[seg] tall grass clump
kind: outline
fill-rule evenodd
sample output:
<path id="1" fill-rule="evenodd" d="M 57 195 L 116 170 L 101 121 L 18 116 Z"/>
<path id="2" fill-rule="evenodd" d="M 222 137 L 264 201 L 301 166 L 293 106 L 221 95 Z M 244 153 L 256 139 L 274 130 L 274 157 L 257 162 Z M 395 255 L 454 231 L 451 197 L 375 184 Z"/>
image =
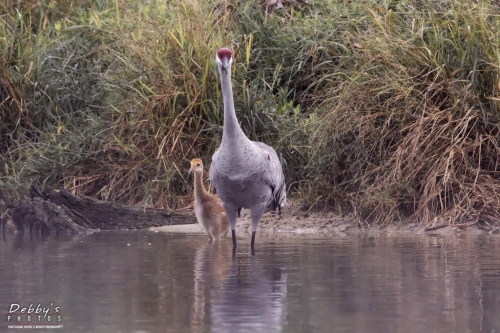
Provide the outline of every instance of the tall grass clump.
<path id="1" fill-rule="evenodd" d="M 499 88 L 499 31 L 497 9 L 485 2 L 471 3 L 455 1 L 443 1 L 438 4 L 422 1 L 399 5 L 392 9 L 374 6 L 356 14 L 357 29 L 348 33 L 349 56 L 342 59 L 329 87 L 322 95 L 326 98 L 317 104 L 317 111 L 322 120 L 311 138 L 317 148 L 312 156 L 310 167 L 317 172 L 310 189 L 312 198 L 321 197 L 348 211 L 352 211 L 364 221 L 390 222 L 406 217 L 425 223 L 440 221 L 458 224 L 495 221 L 500 213 L 500 202 L 497 194 L 500 189 Z"/>
<path id="2" fill-rule="evenodd" d="M 0 150 L 2 166 L 1 181 L 3 186 L 19 191 L 31 182 L 41 184 L 52 184 L 63 179 L 67 167 L 82 162 L 87 154 L 92 154 L 96 144 L 102 137 L 100 133 L 105 127 L 100 117 L 104 107 L 102 101 L 105 95 L 100 80 L 100 75 L 105 65 L 98 52 L 104 35 L 89 24 L 91 13 L 80 8 L 72 9 L 72 5 L 62 1 L 59 8 L 35 2 L 26 2 L 23 7 L 16 7 L 9 0 L 1 6 L 0 43 L 0 92 L 2 102 L 0 106 Z M 59 10 L 64 9 L 70 12 L 79 11 L 78 20 L 69 22 L 69 18 Z"/>

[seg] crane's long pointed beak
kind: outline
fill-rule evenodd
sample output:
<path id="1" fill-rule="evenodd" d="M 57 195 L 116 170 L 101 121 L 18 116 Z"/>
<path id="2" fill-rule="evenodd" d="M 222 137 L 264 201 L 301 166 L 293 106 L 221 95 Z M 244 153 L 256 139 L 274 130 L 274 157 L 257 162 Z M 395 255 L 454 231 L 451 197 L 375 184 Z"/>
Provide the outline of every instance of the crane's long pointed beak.
<path id="1" fill-rule="evenodd" d="M 221 65 L 220 67 L 222 72 L 225 74 L 227 73 L 230 65 L 229 60 L 230 59 L 224 58 L 222 59 L 221 60 Z"/>
<path id="2" fill-rule="evenodd" d="M 226 74 L 227 72 L 227 65 L 226 67 L 223 63 L 221 66 L 221 69 L 222 73 Z"/>

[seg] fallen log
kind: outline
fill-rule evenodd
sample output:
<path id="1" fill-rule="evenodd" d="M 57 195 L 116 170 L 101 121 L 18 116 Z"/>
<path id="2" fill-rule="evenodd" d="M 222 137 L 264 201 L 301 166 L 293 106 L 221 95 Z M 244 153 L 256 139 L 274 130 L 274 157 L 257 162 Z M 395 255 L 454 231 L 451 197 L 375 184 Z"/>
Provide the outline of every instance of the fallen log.
<path id="1" fill-rule="evenodd" d="M 1 195 L 5 205 L 11 211 L 10 215 L 17 230 L 23 232 L 27 231 L 45 233 L 53 231 L 57 232 L 61 231 L 82 232 L 89 230 L 106 230 L 137 229 L 158 226 L 196 223 L 196 218 L 192 212 L 182 212 L 163 209 L 147 208 L 132 206 L 126 206 L 97 200 L 93 198 L 83 196 L 79 197 L 74 195 L 63 189 L 58 190 L 48 189 L 41 191 L 33 185 L 30 189 L 31 200 L 25 200 L 15 203 Z"/>

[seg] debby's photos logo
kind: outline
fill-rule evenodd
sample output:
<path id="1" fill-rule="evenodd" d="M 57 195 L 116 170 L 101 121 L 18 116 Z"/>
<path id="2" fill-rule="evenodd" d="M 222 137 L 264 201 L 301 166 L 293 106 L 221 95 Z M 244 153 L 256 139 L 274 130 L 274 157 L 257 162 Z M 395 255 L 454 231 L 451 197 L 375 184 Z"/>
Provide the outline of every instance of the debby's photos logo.
<path id="1" fill-rule="evenodd" d="M 62 328 L 62 320 L 61 307 L 52 303 L 48 306 L 41 304 L 34 304 L 32 303 L 27 306 L 15 303 L 11 303 L 6 317 L 9 328 L 24 328 L 39 329 L 58 328 Z"/>

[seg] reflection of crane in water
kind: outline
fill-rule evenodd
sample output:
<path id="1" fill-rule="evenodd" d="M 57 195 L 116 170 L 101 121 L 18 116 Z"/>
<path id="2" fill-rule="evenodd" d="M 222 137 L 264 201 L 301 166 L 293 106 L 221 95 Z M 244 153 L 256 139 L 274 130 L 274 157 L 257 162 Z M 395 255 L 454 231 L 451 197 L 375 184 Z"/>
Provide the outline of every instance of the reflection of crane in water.
<path id="1" fill-rule="evenodd" d="M 259 259 L 255 256 L 231 257 L 231 252 L 222 247 L 207 244 L 197 250 L 195 257 L 194 301 L 192 310 L 191 331 L 196 332 L 207 331 L 207 325 L 214 332 L 278 332 L 282 330 L 285 313 L 285 300 L 287 293 L 287 274 L 276 268 L 269 272 L 264 271 Z"/>
<path id="2" fill-rule="evenodd" d="M 274 269 L 271 274 L 266 275 L 258 258 L 254 256 L 246 256 L 241 258 L 233 258 L 229 277 L 223 281 L 221 287 L 213 297 L 211 307 L 212 331 L 217 332 L 277 332 L 282 331 L 284 318 L 286 313 L 284 303 L 287 293 L 287 274 L 282 272 L 279 268 Z"/>

